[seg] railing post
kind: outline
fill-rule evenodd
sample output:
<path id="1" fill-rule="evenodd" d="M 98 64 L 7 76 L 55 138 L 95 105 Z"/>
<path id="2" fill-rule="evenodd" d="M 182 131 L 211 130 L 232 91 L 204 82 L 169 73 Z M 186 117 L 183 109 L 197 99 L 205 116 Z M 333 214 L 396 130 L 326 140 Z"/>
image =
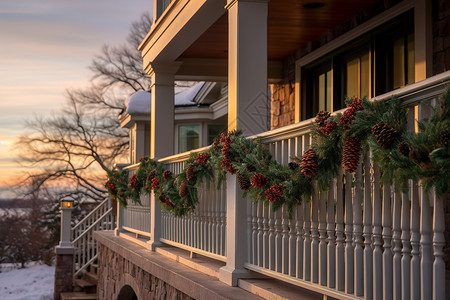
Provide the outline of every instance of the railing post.
<path id="1" fill-rule="evenodd" d="M 229 285 L 236 286 L 239 278 L 245 278 L 250 276 L 250 272 L 243 267 L 247 260 L 248 234 L 247 228 L 248 224 L 247 219 L 247 200 L 242 198 L 242 192 L 238 186 L 236 175 L 227 174 L 227 186 L 226 209 L 226 221 L 227 225 L 226 232 L 226 266 L 219 269 L 219 279 Z"/>
<path id="2" fill-rule="evenodd" d="M 70 197 L 66 197 L 61 202 L 61 237 L 60 244 L 55 249 L 56 257 L 55 270 L 54 299 L 59 300 L 61 292 L 71 292 L 73 288 L 74 260 L 73 261 L 74 252 L 74 248 L 71 242 L 71 213 L 73 206 L 74 199 Z"/>

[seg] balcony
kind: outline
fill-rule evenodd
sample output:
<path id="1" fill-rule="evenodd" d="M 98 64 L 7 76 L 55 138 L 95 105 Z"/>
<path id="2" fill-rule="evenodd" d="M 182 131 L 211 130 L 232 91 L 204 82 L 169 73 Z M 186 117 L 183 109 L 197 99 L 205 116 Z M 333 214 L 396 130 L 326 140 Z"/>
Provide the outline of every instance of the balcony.
<path id="1" fill-rule="evenodd" d="M 234 175 L 227 175 L 227 184 L 219 190 L 202 187 L 199 191 L 199 204 L 196 210 L 184 217 L 175 217 L 169 212 L 161 210 L 157 201 L 142 200 L 142 205 L 132 205 L 119 209 L 117 234 L 148 248 L 150 239 L 157 245 L 168 245 L 186 250 L 193 256 L 198 254 L 226 264 L 221 270 L 230 266 L 239 268 L 239 262 L 243 260 L 242 267 L 249 272 L 246 276 L 265 275 L 320 294 L 339 299 L 371 298 L 378 299 L 445 299 L 445 267 L 443 259 L 444 235 L 444 199 L 438 199 L 433 192 L 425 192 L 419 183 L 410 181 L 408 192 L 398 192 L 395 186 L 383 186 L 380 182 L 380 169 L 367 155 L 354 174 L 341 174 L 330 182 L 329 192 L 315 192 L 310 202 L 304 202 L 294 209 L 294 213 L 289 219 L 286 206 L 275 212 L 272 207 L 246 200 L 236 204 L 234 199 L 236 194 L 236 179 Z M 450 71 L 377 97 L 371 101 L 385 101 L 394 95 L 400 98 L 404 106 L 409 107 L 409 128 L 416 128 L 415 118 L 426 119 L 431 108 L 450 82 Z M 303 152 L 310 148 L 313 120 L 309 120 L 253 136 L 261 139 L 278 163 L 287 164 L 293 155 L 300 157 Z M 159 159 L 175 175 L 181 172 L 190 152 Z M 237 279 L 224 279 L 219 276 L 222 281 L 246 289 L 247 285 Z M 137 169 L 137 165 L 127 167 L 131 175 Z"/>

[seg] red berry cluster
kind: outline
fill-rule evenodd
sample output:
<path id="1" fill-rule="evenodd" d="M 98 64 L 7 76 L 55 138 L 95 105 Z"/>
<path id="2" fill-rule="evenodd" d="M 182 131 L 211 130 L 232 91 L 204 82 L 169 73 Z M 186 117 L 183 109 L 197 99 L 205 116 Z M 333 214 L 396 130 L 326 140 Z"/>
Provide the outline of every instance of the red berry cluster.
<path id="1" fill-rule="evenodd" d="M 156 175 L 156 171 L 154 170 L 152 170 L 147 177 L 147 181 L 150 182 L 151 182 L 153 178 L 155 178 Z"/>
<path id="2" fill-rule="evenodd" d="M 138 181 L 136 177 L 136 174 L 132 174 L 134 175 L 130 178 L 130 181 L 129 186 L 132 188 L 136 187 L 138 185 Z"/>
<path id="3" fill-rule="evenodd" d="M 223 158 L 221 162 L 221 166 L 226 169 L 229 173 L 233 174 L 237 173 L 236 172 L 232 165 L 232 161 L 230 159 L 230 155 L 231 145 L 232 139 L 231 141 L 231 136 L 234 132 L 230 132 L 228 133 L 222 133 L 221 136 L 220 143 L 224 144 L 222 148 L 222 150 Z"/>
<path id="4" fill-rule="evenodd" d="M 337 127 L 337 123 L 335 121 L 331 121 L 325 120 L 323 126 L 319 127 L 319 131 L 326 135 L 328 135 Z"/>
<path id="5" fill-rule="evenodd" d="M 170 179 L 172 176 L 172 172 L 170 170 L 166 170 L 162 173 L 164 174 L 162 175 L 164 179 Z"/>
<path id="6" fill-rule="evenodd" d="M 265 191 L 266 199 L 270 201 L 271 202 L 275 202 L 280 200 L 283 195 L 283 194 L 285 187 L 285 186 L 275 184 L 267 190 Z"/>
<path id="7" fill-rule="evenodd" d="M 151 185 L 154 190 L 155 188 L 155 190 L 160 188 L 160 183 L 159 179 L 155 178 L 151 180 Z"/>
<path id="8" fill-rule="evenodd" d="M 339 121 L 339 123 L 344 124 L 349 124 L 355 119 L 356 113 L 356 112 L 364 109 L 362 105 L 362 100 L 357 98 L 354 98 L 352 103 L 348 104 L 348 109 L 344 112 Z M 345 125 L 344 129 L 349 129 Z"/>
<path id="9" fill-rule="evenodd" d="M 175 206 L 171 201 L 171 200 L 167 198 L 165 204 L 172 209 L 176 208 L 175 207 Z"/>
<path id="10" fill-rule="evenodd" d="M 196 158 L 195 158 L 197 163 L 200 164 L 204 164 L 206 165 L 211 155 L 208 153 L 202 153 L 198 154 Z"/>
<path id="11" fill-rule="evenodd" d="M 266 177 L 261 173 L 256 173 L 252 176 L 251 180 L 252 186 L 255 187 L 265 187 L 268 181 L 268 178 Z"/>
<path id="12" fill-rule="evenodd" d="M 117 194 L 117 190 L 114 184 L 108 181 L 105 182 L 105 187 L 109 190 L 111 194 L 115 195 Z"/>

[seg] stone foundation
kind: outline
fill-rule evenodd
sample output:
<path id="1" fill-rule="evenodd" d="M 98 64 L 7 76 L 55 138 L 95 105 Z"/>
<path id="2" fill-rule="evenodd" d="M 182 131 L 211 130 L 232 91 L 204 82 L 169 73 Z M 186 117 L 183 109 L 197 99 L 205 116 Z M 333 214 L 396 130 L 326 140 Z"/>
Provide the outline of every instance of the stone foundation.
<path id="1" fill-rule="evenodd" d="M 193 299 L 156 277 L 147 272 L 122 256 L 103 245 L 99 243 L 99 255 L 98 262 L 99 266 L 98 277 L 98 293 L 99 299 L 120 299 L 119 294 L 123 295 L 124 287 L 128 286 L 132 288 L 138 299 L 171 299 L 188 300 Z"/>

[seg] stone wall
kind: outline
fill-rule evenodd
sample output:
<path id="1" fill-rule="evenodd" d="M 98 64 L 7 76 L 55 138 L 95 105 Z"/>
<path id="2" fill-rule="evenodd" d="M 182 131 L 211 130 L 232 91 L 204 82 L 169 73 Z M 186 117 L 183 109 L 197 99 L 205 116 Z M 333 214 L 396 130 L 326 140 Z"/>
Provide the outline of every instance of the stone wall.
<path id="1" fill-rule="evenodd" d="M 450 1 L 446 0 L 434 0 L 433 3 L 433 75 L 441 73 L 450 70 Z"/>
<path id="2" fill-rule="evenodd" d="M 295 89 L 293 83 L 287 83 L 285 84 L 272 84 L 271 86 L 271 129 L 277 128 L 292 124 L 295 122 Z"/>
<path id="3" fill-rule="evenodd" d="M 98 262 L 99 266 L 98 281 L 98 293 L 99 299 L 117 299 L 122 289 L 127 285 L 132 288 L 138 299 L 168 299 L 189 300 L 193 299 L 152 275 L 109 248 L 99 243 L 99 255 Z"/>

